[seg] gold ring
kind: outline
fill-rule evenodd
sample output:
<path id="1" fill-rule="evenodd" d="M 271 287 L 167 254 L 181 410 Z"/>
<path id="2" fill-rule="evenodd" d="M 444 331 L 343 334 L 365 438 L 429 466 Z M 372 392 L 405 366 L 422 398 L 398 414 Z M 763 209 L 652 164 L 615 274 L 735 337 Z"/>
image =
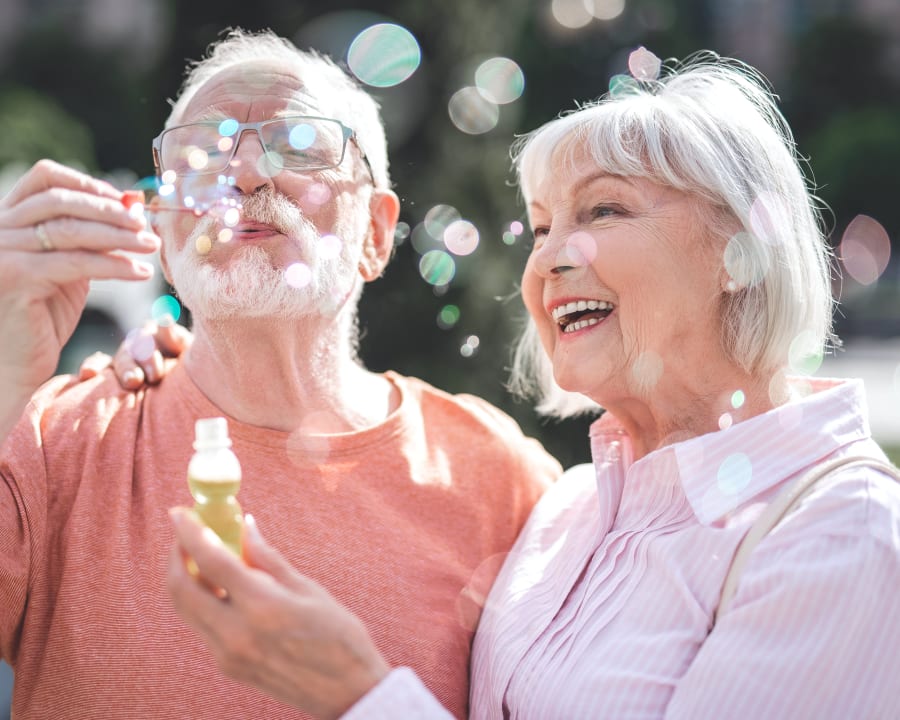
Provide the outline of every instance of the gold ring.
<path id="1" fill-rule="evenodd" d="M 35 233 L 40 243 L 40 247 L 42 252 L 54 251 L 56 248 L 51 240 L 43 223 L 39 223 L 34 226 Z"/>

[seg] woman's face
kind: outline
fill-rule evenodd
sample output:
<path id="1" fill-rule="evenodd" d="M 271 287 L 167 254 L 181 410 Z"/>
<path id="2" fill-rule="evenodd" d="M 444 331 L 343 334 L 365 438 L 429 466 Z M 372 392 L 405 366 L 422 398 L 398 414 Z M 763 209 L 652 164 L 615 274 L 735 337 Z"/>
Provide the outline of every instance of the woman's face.
<path id="1" fill-rule="evenodd" d="M 552 362 L 557 383 L 564 389 L 582 393 L 609 409 L 631 400 L 655 398 L 662 402 L 677 401 L 678 394 L 702 392 L 705 374 L 727 360 L 721 345 L 720 300 L 724 285 L 721 244 L 710 238 L 702 212 L 708 212 L 700 199 L 642 178 L 614 176 L 599 171 L 587 155 L 568 167 L 565 173 L 552 172 L 528 200 L 528 213 L 535 240 L 523 277 L 522 291 L 525 304 L 537 325 L 542 343 Z"/>

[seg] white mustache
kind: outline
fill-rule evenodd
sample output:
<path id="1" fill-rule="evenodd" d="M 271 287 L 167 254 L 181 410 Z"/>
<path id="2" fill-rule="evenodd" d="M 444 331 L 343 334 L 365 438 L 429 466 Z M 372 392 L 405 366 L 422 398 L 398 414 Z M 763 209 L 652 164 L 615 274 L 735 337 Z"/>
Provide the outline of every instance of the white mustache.
<path id="1" fill-rule="evenodd" d="M 311 231 L 315 231 L 315 226 L 302 212 L 299 207 L 286 196 L 268 189 L 263 189 L 251 195 L 243 197 L 240 202 L 240 215 L 242 220 L 266 225 L 285 235 L 295 237 L 306 235 Z M 217 217 L 210 214 L 203 216 L 197 231 L 209 233 L 219 222 Z"/>

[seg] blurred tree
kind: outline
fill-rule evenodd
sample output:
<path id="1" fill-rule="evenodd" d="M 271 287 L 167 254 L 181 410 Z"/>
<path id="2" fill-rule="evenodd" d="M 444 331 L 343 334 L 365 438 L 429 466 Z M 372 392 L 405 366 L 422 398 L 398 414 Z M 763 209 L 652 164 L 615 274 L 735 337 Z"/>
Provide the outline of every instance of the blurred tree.
<path id="1" fill-rule="evenodd" d="M 4 128 L 0 136 L 0 166 L 12 164 L 29 165 L 42 158 L 51 158 L 92 170 L 97 168 L 92 130 L 76 116 L 68 112 L 51 97 L 27 87 L 9 86 L 0 89 L 0 127 Z"/>

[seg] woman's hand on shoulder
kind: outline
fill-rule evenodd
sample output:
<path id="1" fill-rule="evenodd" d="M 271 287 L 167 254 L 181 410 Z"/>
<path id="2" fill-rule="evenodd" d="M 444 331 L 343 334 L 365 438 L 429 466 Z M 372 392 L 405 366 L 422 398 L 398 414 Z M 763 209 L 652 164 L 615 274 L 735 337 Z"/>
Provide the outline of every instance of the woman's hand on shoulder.
<path id="1" fill-rule="evenodd" d="M 167 374 L 166 358 L 176 358 L 189 348 L 193 340 L 193 335 L 187 328 L 170 320 L 157 321 L 148 321 L 143 327 L 130 331 L 121 344 L 113 357 L 99 351 L 85 358 L 79 369 L 79 380 L 86 380 L 92 378 L 106 368 L 111 366 L 121 386 L 127 390 L 136 391 L 146 386 L 158 383 Z"/>

